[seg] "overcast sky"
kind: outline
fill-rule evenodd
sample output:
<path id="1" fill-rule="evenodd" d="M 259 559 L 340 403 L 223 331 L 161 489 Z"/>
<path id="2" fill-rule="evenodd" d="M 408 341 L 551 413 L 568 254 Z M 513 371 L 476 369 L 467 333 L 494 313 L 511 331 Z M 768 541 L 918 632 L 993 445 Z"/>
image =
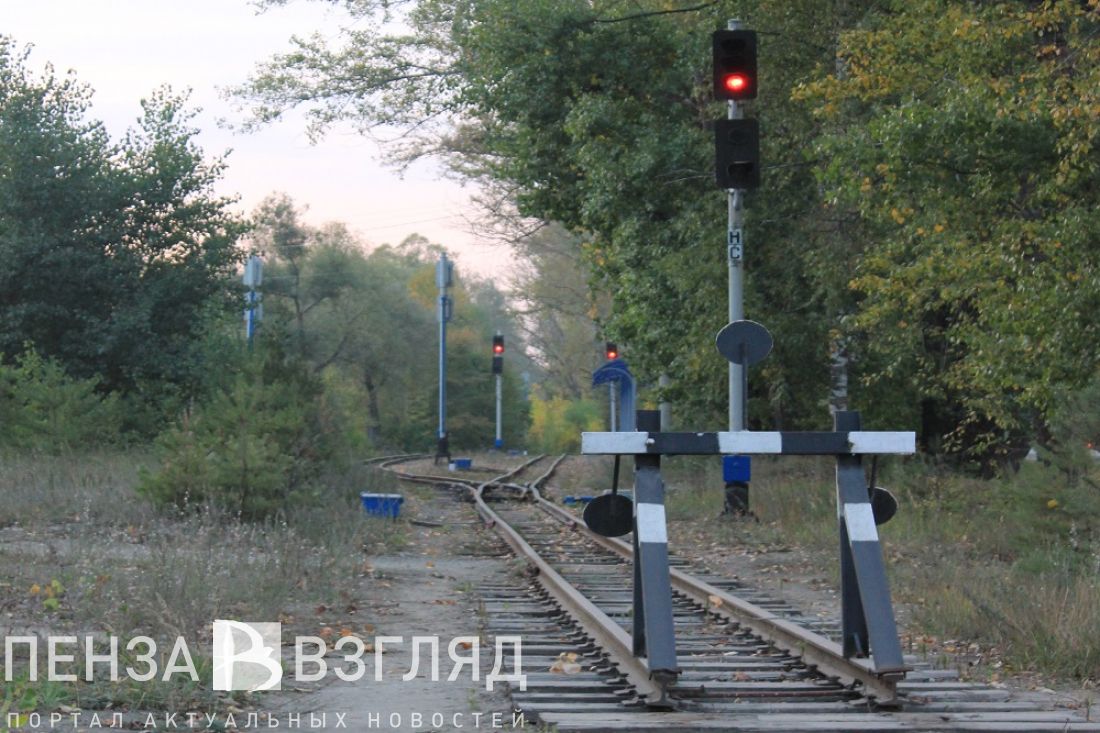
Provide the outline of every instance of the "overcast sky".
<path id="1" fill-rule="evenodd" d="M 309 210 L 305 219 L 314 225 L 332 220 L 345 221 L 371 243 L 397 243 L 414 231 L 457 252 L 459 265 L 484 275 L 501 274 L 510 261 L 510 253 L 500 245 L 487 245 L 468 231 L 470 189 L 443 178 L 432 164 L 419 163 L 401 177 L 381 163 L 376 144 L 350 133 L 335 133 L 318 145 L 309 145 L 301 118 L 296 116 L 252 134 L 235 133 L 217 126 L 220 118 L 239 119 L 231 104 L 220 99 L 219 88 L 244 81 L 258 61 L 287 48 L 290 35 L 319 31 L 332 38 L 345 18 L 327 3 L 297 0 L 258 15 L 248 0 L 0 0 L 0 32 L 35 47 L 29 62 L 36 71 L 49 61 L 58 71 L 75 70 L 78 79 L 95 89 L 92 116 L 103 121 L 114 136 L 121 135 L 140 115 L 140 99 L 165 82 L 177 90 L 192 89 L 191 105 L 201 107 L 199 145 L 210 155 L 232 149 L 220 192 L 241 195 L 240 209 L 247 212 L 271 191 L 284 191 Z"/>

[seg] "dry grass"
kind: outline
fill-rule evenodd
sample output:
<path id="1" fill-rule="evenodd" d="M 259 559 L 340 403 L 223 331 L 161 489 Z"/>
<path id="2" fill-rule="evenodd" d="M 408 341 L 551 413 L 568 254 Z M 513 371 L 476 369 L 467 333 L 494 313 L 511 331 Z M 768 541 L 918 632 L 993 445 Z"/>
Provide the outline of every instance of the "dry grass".
<path id="1" fill-rule="evenodd" d="M 2 634 L 113 634 L 124 640 L 141 633 L 161 640 L 185 637 L 201 669 L 207 663 L 198 653 L 207 641 L 211 622 L 218 617 L 272 622 L 303 608 L 338 602 L 361 571 L 368 541 L 386 546 L 401 542 L 401 530 L 393 522 L 365 519 L 358 502 L 358 490 L 391 490 L 390 479 L 363 468 L 331 477 L 330 492 L 322 504 L 266 524 L 245 524 L 210 507 L 195 507 L 169 515 L 159 513 L 133 492 L 146 457 L 104 453 L 78 456 L 8 458 L 0 468 L 0 606 L 8 612 L 0 627 Z M 191 684 L 176 674 L 171 684 L 64 685 L 66 699 L 94 706 L 120 702 L 163 710 L 189 700 L 200 700 L 211 711 L 210 684 Z M 52 700 L 57 691 L 50 685 L 13 682 L 0 689 L 0 706 L 22 699 Z"/>

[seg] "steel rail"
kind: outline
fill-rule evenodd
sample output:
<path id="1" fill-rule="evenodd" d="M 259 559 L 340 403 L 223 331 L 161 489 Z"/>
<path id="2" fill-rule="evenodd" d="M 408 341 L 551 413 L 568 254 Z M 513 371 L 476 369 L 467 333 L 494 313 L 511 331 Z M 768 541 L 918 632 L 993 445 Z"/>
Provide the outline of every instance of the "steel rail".
<path id="1" fill-rule="evenodd" d="M 513 528 L 486 503 L 482 495 L 484 488 L 492 484 L 491 480 L 482 484 L 475 492 L 475 502 L 477 510 L 491 527 L 497 531 L 517 554 L 538 570 L 536 580 L 602 649 L 647 705 L 665 708 L 673 706 L 667 695 L 667 687 L 659 680 L 653 679 L 646 662 L 634 656 L 631 636 L 618 624 L 567 581 Z"/>
<path id="2" fill-rule="evenodd" d="M 672 567 L 670 573 L 671 586 L 706 608 L 740 625 L 774 644 L 778 649 L 801 659 L 803 663 L 847 686 L 860 686 L 863 694 L 882 706 L 898 704 L 897 682 L 904 677 L 903 673 L 877 674 L 868 659 L 844 658 L 840 644 L 780 617 L 769 611 Z M 538 482 L 532 482 L 530 490 L 538 506 L 551 516 L 625 559 L 633 559 L 633 550 L 630 544 L 617 539 L 605 537 L 592 531 L 577 517 L 542 497 Z M 549 479 L 550 471 L 542 478 L 542 483 Z"/>
<path id="3" fill-rule="evenodd" d="M 529 486 L 507 483 L 508 480 L 546 456 L 539 456 L 506 473 L 484 481 L 461 478 L 427 476 L 393 471 L 401 479 L 421 483 L 448 483 L 464 485 L 472 490 L 476 509 L 487 525 L 499 534 L 516 554 L 537 570 L 536 581 L 562 608 L 601 648 L 646 704 L 656 707 L 670 707 L 666 686 L 653 679 L 645 661 L 634 656 L 631 637 L 624 629 L 562 577 L 513 527 L 490 507 L 484 498 L 484 491 L 491 486 L 502 486 L 526 494 L 530 492 Z M 546 480 L 566 456 L 560 456 L 539 480 Z"/>

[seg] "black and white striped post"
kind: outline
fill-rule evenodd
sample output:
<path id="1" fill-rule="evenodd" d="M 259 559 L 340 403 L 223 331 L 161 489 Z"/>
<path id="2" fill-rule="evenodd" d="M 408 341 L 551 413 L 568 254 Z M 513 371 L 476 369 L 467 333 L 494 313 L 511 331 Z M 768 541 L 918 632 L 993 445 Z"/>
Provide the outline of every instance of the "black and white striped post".
<path id="1" fill-rule="evenodd" d="M 667 529 L 665 509 L 665 488 L 660 474 L 660 454 L 636 454 L 634 491 L 635 509 L 634 523 L 633 652 L 636 657 L 646 657 L 650 675 L 671 683 L 679 674 L 675 645 L 674 623 L 669 572 Z M 659 411 L 641 410 L 636 412 L 636 424 L 640 430 L 658 431 L 660 423 Z"/>
<path id="2" fill-rule="evenodd" d="M 834 432 L 659 432 L 656 413 L 638 412 L 640 431 L 611 433 L 582 433 L 582 454 L 634 455 L 636 468 L 635 491 L 635 654 L 648 656 L 651 670 L 661 669 L 675 674 L 676 669 L 671 608 L 663 482 L 660 475 L 660 457 L 666 455 L 835 455 L 837 462 L 837 509 L 840 549 L 843 649 L 845 657 L 871 657 L 876 675 L 902 675 L 905 670 L 869 489 L 862 465 L 862 455 L 907 454 L 915 453 L 915 433 L 862 431 L 858 412 L 837 412 Z"/>

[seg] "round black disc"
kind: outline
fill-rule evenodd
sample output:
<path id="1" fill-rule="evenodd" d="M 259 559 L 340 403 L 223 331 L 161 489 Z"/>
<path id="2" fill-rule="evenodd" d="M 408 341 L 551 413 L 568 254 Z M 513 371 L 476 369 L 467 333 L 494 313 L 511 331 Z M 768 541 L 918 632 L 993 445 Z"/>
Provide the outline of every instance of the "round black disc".
<path id="1" fill-rule="evenodd" d="M 870 498 L 875 524 L 880 525 L 884 524 L 890 520 L 896 513 L 898 509 L 898 502 L 891 492 L 885 489 L 878 487 L 874 487 L 870 492 Z"/>
<path id="2" fill-rule="evenodd" d="M 721 329 L 716 338 L 716 349 L 730 362 L 747 366 L 763 360 L 772 350 L 773 339 L 769 331 L 761 324 L 747 320 L 740 320 L 729 323 Z"/>
<path id="3" fill-rule="evenodd" d="M 633 502 L 627 497 L 620 494 L 606 494 L 597 497 L 587 504 L 583 513 L 584 521 L 591 530 L 603 536 L 610 537 L 617 537 L 625 535 L 631 532 L 633 528 Z"/>

